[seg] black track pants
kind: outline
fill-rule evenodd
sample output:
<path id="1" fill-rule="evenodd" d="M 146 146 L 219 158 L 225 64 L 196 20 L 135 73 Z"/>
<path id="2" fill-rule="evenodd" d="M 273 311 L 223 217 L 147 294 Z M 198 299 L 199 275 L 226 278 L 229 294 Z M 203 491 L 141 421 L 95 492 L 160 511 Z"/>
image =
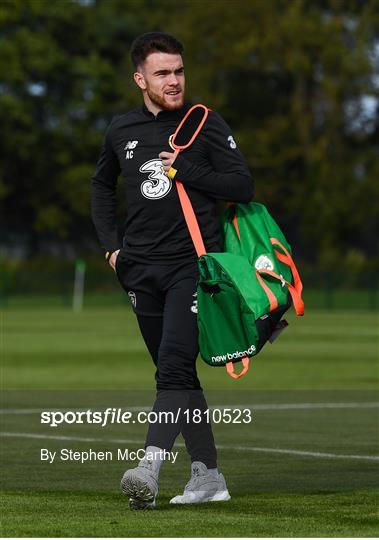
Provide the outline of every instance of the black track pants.
<path id="1" fill-rule="evenodd" d="M 202 421 L 198 423 L 193 422 L 193 409 L 205 411 L 207 406 L 196 371 L 196 360 L 198 352 L 196 285 L 198 274 L 196 263 L 176 265 L 145 265 L 128 261 L 122 251 L 117 259 L 116 270 L 120 281 L 130 297 L 142 335 L 156 367 L 156 377 L 157 394 L 153 409 L 157 414 L 161 411 L 172 412 L 177 422 L 163 421 L 149 425 L 146 446 L 151 445 L 167 450 L 171 449 L 177 436 L 181 432 L 192 461 L 202 461 L 209 468 L 216 467 L 216 450 L 211 427 L 205 415 L 201 415 Z M 168 414 L 167 419 L 171 420 Z"/>
<path id="2" fill-rule="evenodd" d="M 180 410 L 178 421 L 173 423 L 165 422 L 150 424 L 149 427 L 145 446 L 153 445 L 170 451 L 177 436 L 181 432 L 183 436 L 191 461 L 201 461 L 209 468 L 215 468 L 217 464 L 217 455 L 211 425 L 206 423 L 207 415 L 201 414 L 202 422 L 194 422 L 193 417 L 198 418 L 197 409 L 204 413 L 208 408 L 202 389 L 188 390 L 172 390 L 157 390 L 157 394 L 153 409 L 157 414 L 161 411 L 170 412 L 176 417 L 178 410 Z M 143 337 L 155 364 L 157 364 L 159 347 L 162 335 L 159 331 L 163 325 L 163 317 L 159 325 L 156 317 L 137 316 L 138 321 Z"/>

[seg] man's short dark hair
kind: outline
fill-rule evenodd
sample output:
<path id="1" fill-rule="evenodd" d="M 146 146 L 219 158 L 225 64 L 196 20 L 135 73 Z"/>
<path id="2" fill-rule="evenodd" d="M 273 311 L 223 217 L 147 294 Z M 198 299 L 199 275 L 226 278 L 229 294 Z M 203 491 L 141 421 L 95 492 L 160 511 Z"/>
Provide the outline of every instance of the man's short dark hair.
<path id="1" fill-rule="evenodd" d="M 131 59 L 136 69 L 143 64 L 149 54 L 156 52 L 162 52 L 170 54 L 178 54 L 182 55 L 184 48 L 182 44 L 176 38 L 169 34 L 161 32 L 150 32 L 138 36 L 133 42 L 131 48 Z"/>

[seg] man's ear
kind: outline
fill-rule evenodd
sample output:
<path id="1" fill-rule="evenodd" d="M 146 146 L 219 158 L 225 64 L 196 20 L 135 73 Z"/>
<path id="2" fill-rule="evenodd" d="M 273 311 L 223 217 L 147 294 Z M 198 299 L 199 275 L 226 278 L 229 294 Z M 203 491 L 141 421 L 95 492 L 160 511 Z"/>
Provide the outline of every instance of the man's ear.
<path id="1" fill-rule="evenodd" d="M 135 72 L 133 76 L 134 80 L 139 88 L 142 90 L 146 90 L 146 84 L 145 79 L 142 73 L 140 72 Z"/>

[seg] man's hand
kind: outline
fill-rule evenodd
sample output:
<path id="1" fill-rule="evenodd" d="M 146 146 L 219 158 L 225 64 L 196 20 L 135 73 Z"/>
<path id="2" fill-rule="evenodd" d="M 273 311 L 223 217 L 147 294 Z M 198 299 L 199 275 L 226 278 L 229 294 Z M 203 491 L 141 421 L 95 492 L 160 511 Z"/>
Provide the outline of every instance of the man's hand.
<path id="1" fill-rule="evenodd" d="M 169 170 L 172 166 L 179 152 L 180 151 L 171 152 L 173 153 L 164 151 L 159 154 L 159 158 L 162 160 L 162 164 L 165 172 L 167 174 Z"/>
<path id="2" fill-rule="evenodd" d="M 111 255 L 108 260 L 109 264 L 112 268 L 114 271 L 115 269 L 116 260 L 120 250 L 115 250 Z"/>

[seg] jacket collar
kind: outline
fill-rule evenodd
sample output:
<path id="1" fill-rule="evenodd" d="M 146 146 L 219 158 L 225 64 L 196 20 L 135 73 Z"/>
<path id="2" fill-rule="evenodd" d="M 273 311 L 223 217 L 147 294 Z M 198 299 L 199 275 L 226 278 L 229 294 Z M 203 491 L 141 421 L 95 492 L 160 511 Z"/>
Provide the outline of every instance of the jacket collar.
<path id="1" fill-rule="evenodd" d="M 155 119 L 160 121 L 173 120 L 180 120 L 189 109 L 193 105 L 186 101 L 181 109 L 171 110 L 163 110 L 159 112 L 156 116 L 147 108 L 145 104 L 142 105 L 142 111 L 144 114 L 152 119 Z"/>

